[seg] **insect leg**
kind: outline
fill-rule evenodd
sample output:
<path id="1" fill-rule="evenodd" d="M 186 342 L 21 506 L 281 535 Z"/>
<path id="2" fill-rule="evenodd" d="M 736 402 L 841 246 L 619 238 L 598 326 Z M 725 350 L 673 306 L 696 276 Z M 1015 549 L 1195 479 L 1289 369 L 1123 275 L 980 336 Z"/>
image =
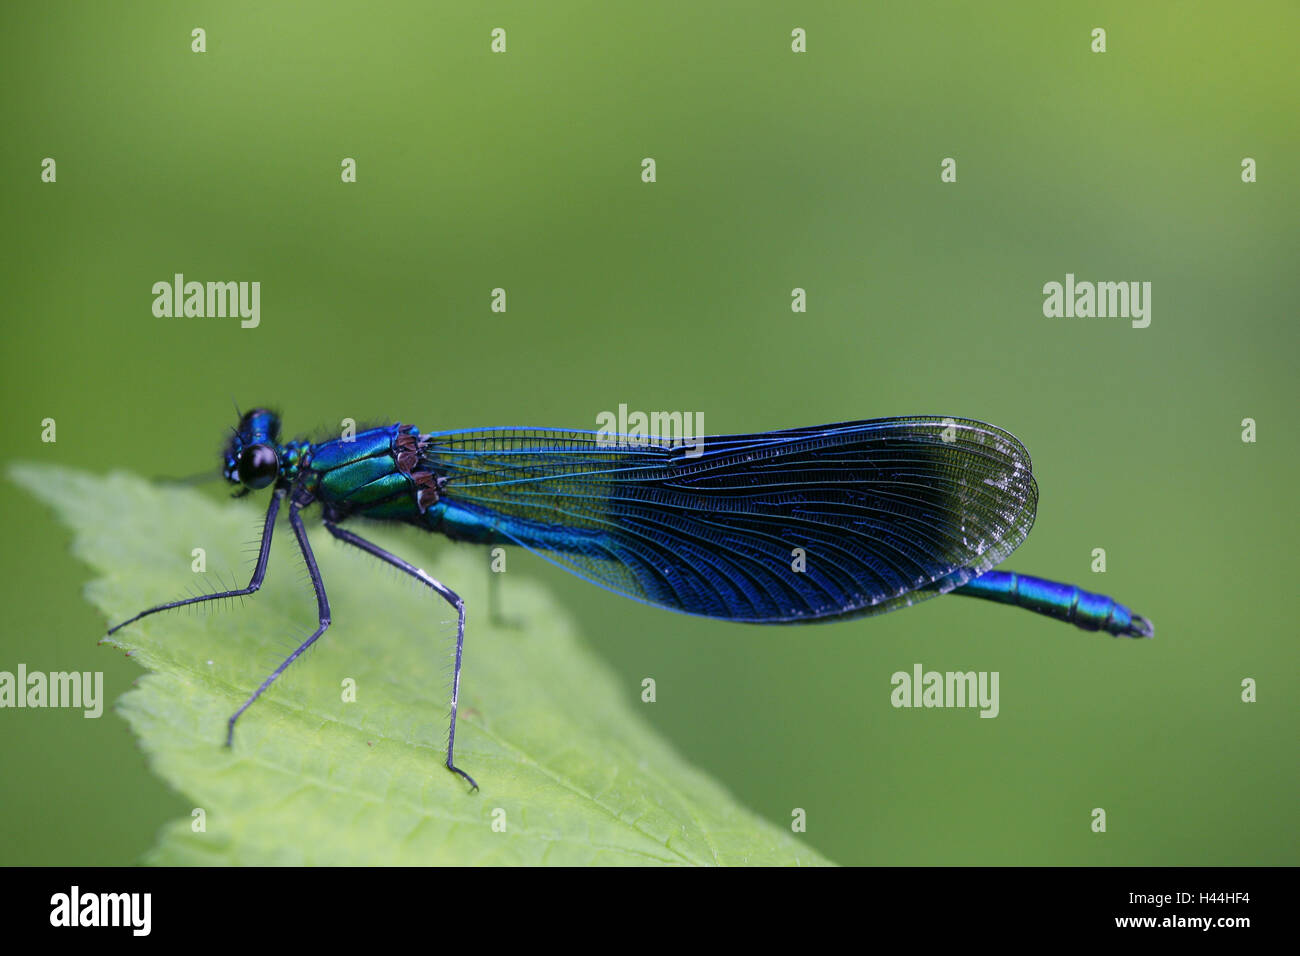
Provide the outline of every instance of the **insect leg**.
<path id="1" fill-rule="evenodd" d="M 294 652 L 273 671 L 229 719 L 226 746 L 231 746 L 235 723 L 243 713 L 278 677 L 292 663 L 324 633 L 331 623 L 330 608 L 322 580 L 299 513 L 300 505 L 297 500 L 292 500 L 289 507 L 289 520 L 308 569 L 318 604 L 318 628 Z"/>
<path id="2" fill-rule="evenodd" d="M 478 786 L 474 779 L 454 764 L 454 748 L 465 625 L 465 608 L 463 600 L 455 593 L 420 569 L 374 544 L 326 520 L 325 526 L 333 536 L 366 552 L 396 567 L 432 589 L 455 609 L 458 615 L 456 646 L 446 767 L 466 780 L 477 791 Z"/>
<path id="3" fill-rule="evenodd" d="M 257 562 L 248 586 L 242 589 L 230 590 L 169 602 L 144 610 L 129 619 L 110 628 L 107 633 L 111 635 L 120 629 L 142 618 L 158 612 L 197 603 L 232 597 L 249 595 L 259 590 L 266 573 L 275 520 L 285 492 L 278 489 L 272 496 L 265 520 Z"/>

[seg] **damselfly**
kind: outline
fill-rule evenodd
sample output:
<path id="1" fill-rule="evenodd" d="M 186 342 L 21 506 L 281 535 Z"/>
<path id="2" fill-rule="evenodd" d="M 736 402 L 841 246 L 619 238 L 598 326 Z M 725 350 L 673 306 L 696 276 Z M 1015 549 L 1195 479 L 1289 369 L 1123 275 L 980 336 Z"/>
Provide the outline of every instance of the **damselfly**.
<path id="1" fill-rule="evenodd" d="M 424 584 L 454 608 L 458 616 L 446 767 L 478 787 L 455 763 L 454 750 L 465 628 L 465 604 L 457 594 L 421 569 L 339 525 L 350 518 L 406 523 L 459 541 L 520 546 L 587 580 L 634 599 L 686 613 L 748 623 L 797 624 L 880 614 L 947 592 L 1015 605 L 1114 636 L 1151 637 L 1152 624 L 1111 598 L 1037 578 L 992 569 L 1026 539 L 1034 520 L 1038 494 L 1027 451 L 1010 433 L 978 421 L 931 417 L 892 418 L 682 442 L 547 428 L 502 428 L 424 433 L 400 422 L 318 442 L 281 440 L 278 415 L 259 408 L 243 415 L 224 452 L 223 477 L 246 493 L 272 488 L 256 564 L 247 587 L 169 602 L 144 610 L 108 633 L 158 611 L 256 592 L 264 580 L 275 521 L 286 498 L 289 522 L 308 570 L 318 606 L 318 626 L 228 719 L 228 747 L 238 718 L 331 624 L 329 601 L 299 512 L 317 502 L 329 534 L 394 566 Z"/>

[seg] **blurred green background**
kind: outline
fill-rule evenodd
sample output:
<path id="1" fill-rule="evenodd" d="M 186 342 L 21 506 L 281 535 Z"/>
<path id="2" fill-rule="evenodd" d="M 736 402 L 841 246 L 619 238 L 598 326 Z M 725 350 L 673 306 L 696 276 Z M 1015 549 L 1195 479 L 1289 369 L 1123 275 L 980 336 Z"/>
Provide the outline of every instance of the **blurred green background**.
<path id="1" fill-rule="evenodd" d="M 1296 864 L 1296 582 L 1295 379 L 1300 203 L 1296 4 L 1136 4 L 554 3 L 222 4 L 5 4 L 0 16 L 4 253 L 1 457 L 164 476 L 210 468 L 239 405 L 278 405 L 290 432 L 335 431 L 341 418 L 412 422 L 425 429 L 511 424 L 592 427 L 602 409 L 699 410 L 712 434 L 926 412 L 980 418 L 1008 428 L 1031 449 L 1042 496 L 1035 531 L 1007 566 L 1109 593 L 1157 622 L 1154 642 L 1115 641 L 1006 608 L 950 597 L 876 619 L 808 628 L 762 628 L 686 618 L 617 598 L 518 552 L 508 574 L 541 577 L 580 617 L 585 638 L 638 695 L 645 675 L 659 684 L 646 718 L 750 807 L 783 826 L 804 807 L 808 842 L 841 864 Z M 152 776 L 120 717 L 87 720 L 73 710 L 0 710 L 0 863 L 131 863 L 190 803 Z M 5 479 L 0 670 L 102 670 L 112 699 L 141 671 L 98 641 L 106 623 L 78 597 L 88 573 L 67 553 L 68 533 Z M 1002 714 L 890 708 L 890 674 L 919 662 L 931 670 L 999 670 Z M 261 327 L 245 331 L 235 319 L 154 318 L 151 285 L 178 272 L 197 280 L 260 280 Z M 1152 323 L 1043 317 L 1041 286 L 1070 272 L 1082 279 L 1152 281 Z M 410 552 L 432 569 L 449 543 L 412 536 Z M 212 556 L 212 571 L 244 577 L 251 564 Z M 303 587 L 294 569 L 272 568 L 268 586 Z M 1106 808 L 1108 833 L 1090 832 L 1091 808 Z M 507 53 L 489 52 L 491 28 L 507 30 Z M 1092 28 L 1108 30 L 1108 52 L 1090 53 Z M 942 158 L 958 160 L 958 182 L 940 183 Z M 340 183 L 342 158 L 357 159 L 358 182 Z M 808 313 L 791 313 L 792 288 L 807 289 Z M 40 182 L 42 158 L 57 159 L 57 183 Z M 791 53 L 792 28 L 807 30 L 808 53 Z M 190 52 L 192 28 L 207 30 L 207 53 Z M 1245 677 L 1258 680 L 1258 703 L 1240 702 Z M 1258 161 L 1258 183 L 1240 181 L 1245 156 Z M 508 312 L 489 311 L 495 287 L 507 289 Z M 1244 417 L 1258 421 L 1258 443 L 1241 442 Z M 641 182 L 642 158 L 657 160 L 657 183 Z M 39 440 L 45 417 L 57 419 L 57 443 Z M 1096 547 L 1107 549 L 1108 572 L 1089 571 Z M 191 582 L 178 558 L 177 594 Z"/>

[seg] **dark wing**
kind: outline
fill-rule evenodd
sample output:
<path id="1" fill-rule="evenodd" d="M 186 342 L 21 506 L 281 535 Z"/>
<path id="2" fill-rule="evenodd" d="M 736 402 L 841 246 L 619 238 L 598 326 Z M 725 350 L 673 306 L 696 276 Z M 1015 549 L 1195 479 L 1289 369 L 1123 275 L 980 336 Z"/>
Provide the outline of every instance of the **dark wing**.
<path id="1" fill-rule="evenodd" d="M 685 612 L 747 622 L 794 622 L 882 613 L 958 587 L 1002 561 L 1025 539 L 1034 521 L 1037 493 L 1028 454 L 1012 434 L 971 420 L 918 417 L 885 419 L 747 435 L 704 438 L 697 458 L 689 446 L 589 432 L 514 428 L 435 433 L 426 437 L 425 460 L 448 480 L 441 492 L 443 529 L 453 537 L 515 542 L 582 577 L 629 597 Z"/>

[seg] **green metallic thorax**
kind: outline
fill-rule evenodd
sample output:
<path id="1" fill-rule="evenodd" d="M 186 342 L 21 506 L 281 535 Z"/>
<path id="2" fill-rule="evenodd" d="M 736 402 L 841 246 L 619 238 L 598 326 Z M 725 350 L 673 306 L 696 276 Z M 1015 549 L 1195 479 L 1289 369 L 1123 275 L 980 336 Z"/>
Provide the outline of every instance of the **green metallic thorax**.
<path id="1" fill-rule="evenodd" d="M 425 512 L 437 499 L 437 477 L 428 470 L 420 455 L 421 440 L 417 429 L 399 424 L 366 430 L 353 436 L 307 446 L 303 455 L 304 487 L 336 519 L 355 515 L 377 520 L 401 521 L 426 526 Z"/>

